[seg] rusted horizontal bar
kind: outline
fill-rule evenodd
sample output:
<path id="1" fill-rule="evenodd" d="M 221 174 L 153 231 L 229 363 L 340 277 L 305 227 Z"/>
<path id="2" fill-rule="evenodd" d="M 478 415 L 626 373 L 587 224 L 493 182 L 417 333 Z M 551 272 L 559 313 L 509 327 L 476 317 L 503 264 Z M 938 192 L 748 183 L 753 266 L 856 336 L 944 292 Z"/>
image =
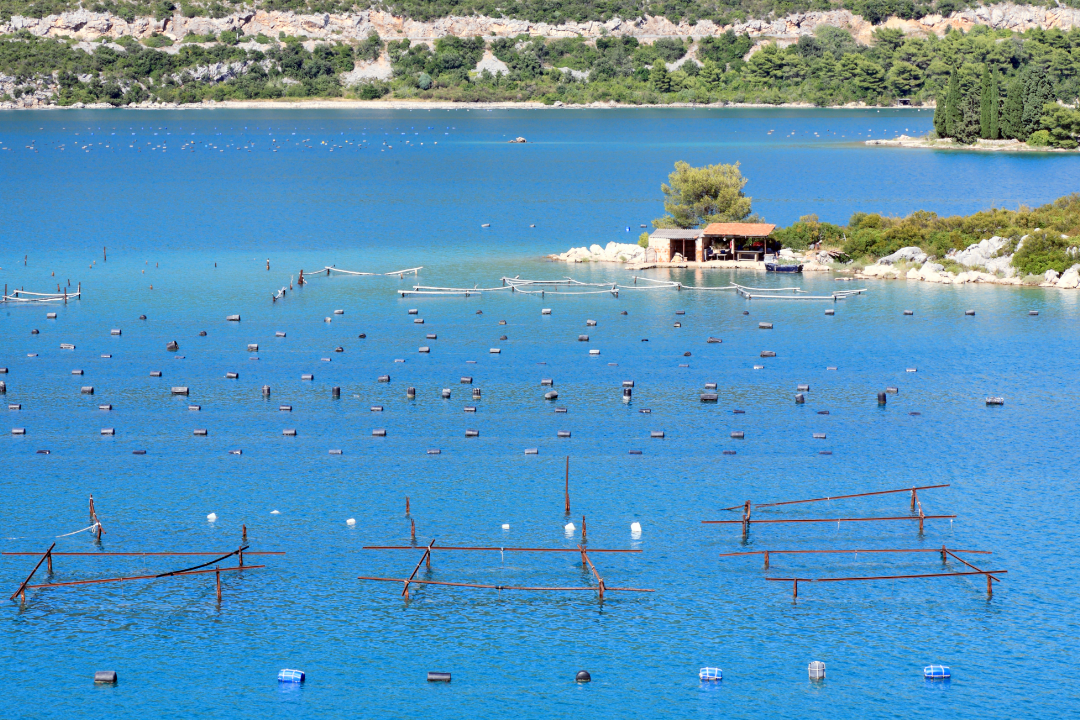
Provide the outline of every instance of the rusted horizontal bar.
<path id="1" fill-rule="evenodd" d="M 221 555 L 221 553 L 53 553 L 53 557 L 171 557 L 179 555 Z M 284 555 L 285 553 L 274 551 L 244 551 L 244 555 Z M 0 555 L 41 555 L 41 553 L 0 553 Z"/>
<path id="2" fill-rule="evenodd" d="M 946 573 L 881 576 L 871 576 L 828 578 L 781 578 L 769 577 L 765 580 L 774 581 L 782 581 L 817 582 L 846 581 L 877 580 L 909 579 L 943 577 L 955 577 L 977 575 L 993 575 L 1001 573 L 1006 573 L 1009 571 L 1004 570 L 1000 571 L 989 571 Z"/>
<path id="3" fill-rule="evenodd" d="M 937 519 L 952 519 L 958 517 L 954 515 L 941 515 L 937 516 L 927 515 L 921 517 L 916 515 L 914 516 L 884 517 L 851 518 L 792 519 L 748 520 L 744 522 L 755 524 L 798 523 L 817 523 L 879 521 L 888 521 L 911 520 L 915 521 Z M 744 520 L 715 520 L 713 521 L 700 521 L 704 524 L 742 524 Z"/>
<path id="4" fill-rule="evenodd" d="M 37 585 L 28 585 L 25 589 L 38 589 L 115 582 L 159 579 L 159 575 L 146 575 L 144 576 L 122 577 L 114 578 L 85 580 Z M 190 575 L 243 570 L 265 568 L 265 565 L 244 565 L 226 568 L 189 571 L 174 574 L 167 577 L 176 577 Z"/>
<path id="5" fill-rule="evenodd" d="M 511 551 L 534 552 L 560 552 L 579 553 L 579 549 L 551 548 L 488 547 L 435 546 L 431 550 L 449 551 Z M 427 550 L 426 546 L 365 546 L 361 549 L 368 550 Z M 626 553 L 641 553 L 641 550 L 633 549 L 597 549 L 587 548 L 587 552 Z"/>
<path id="6" fill-rule="evenodd" d="M 767 554 L 773 555 L 780 554 L 805 554 L 882 553 L 942 553 L 942 548 L 921 548 L 917 549 L 865 549 L 843 550 L 769 550 L 719 554 L 718 557 L 726 557 Z M 984 554 L 992 554 L 992 551 L 967 550 L 951 550 L 947 552 L 958 552 Z"/>
<path id="7" fill-rule="evenodd" d="M 438 581 L 432 581 L 411 579 L 409 584 L 425 584 L 484 589 L 538 591 L 597 591 L 597 587 L 540 587 L 506 586 Z M 359 580 L 406 583 L 406 578 L 390 578 L 363 576 L 359 576 Z M 606 587 L 605 590 L 612 590 L 634 592 L 655 592 L 655 590 L 647 589 Z"/>
<path id="8" fill-rule="evenodd" d="M 871 492 L 812 499 L 759 504 L 754 504 L 755 508 L 769 507 L 794 504 L 863 497 L 904 492 L 910 492 L 914 490 L 936 489 L 951 486 L 948 484 L 942 484 L 938 485 L 923 486 Z M 738 509 L 744 507 L 740 505 L 735 508 L 726 508 L 729 509 Z"/>

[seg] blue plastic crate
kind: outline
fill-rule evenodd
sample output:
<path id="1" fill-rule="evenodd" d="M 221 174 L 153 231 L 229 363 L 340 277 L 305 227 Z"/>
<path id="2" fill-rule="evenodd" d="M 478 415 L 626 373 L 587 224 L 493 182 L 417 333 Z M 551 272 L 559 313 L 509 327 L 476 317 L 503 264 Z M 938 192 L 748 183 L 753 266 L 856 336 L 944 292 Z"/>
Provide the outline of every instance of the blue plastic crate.
<path id="1" fill-rule="evenodd" d="M 951 672 L 949 666 L 935 665 L 930 665 L 925 667 L 924 668 L 924 678 L 929 679 L 951 679 Z"/>
<path id="2" fill-rule="evenodd" d="M 278 681 L 282 683 L 303 683 L 305 679 L 305 673 L 302 671 L 291 669 L 283 669 L 279 671 L 278 677 Z"/>
<path id="3" fill-rule="evenodd" d="M 717 681 L 722 680 L 722 670 L 719 668 L 706 667 L 699 670 L 699 679 L 705 681 Z"/>

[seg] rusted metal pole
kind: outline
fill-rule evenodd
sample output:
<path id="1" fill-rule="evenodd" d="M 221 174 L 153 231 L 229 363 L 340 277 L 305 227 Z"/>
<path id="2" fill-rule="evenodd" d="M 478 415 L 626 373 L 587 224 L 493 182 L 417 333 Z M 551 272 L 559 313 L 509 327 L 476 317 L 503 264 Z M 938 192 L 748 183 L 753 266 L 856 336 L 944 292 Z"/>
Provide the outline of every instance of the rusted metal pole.
<path id="1" fill-rule="evenodd" d="M 714 520 L 700 521 L 704 524 L 741 524 L 745 522 L 749 524 L 811 523 L 857 522 L 878 521 L 920 520 L 919 516 L 900 516 L 896 517 L 850 517 L 806 519 L 791 519 L 737 520 Z M 949 515 L 926 515 L 922 517 L 927 520 L 946 519 L 956 519 L 956 514 Z"/>
<path id="2" fill-rule="evenodd" d="M 802 500 L 758 504 L 755 506 L 759 508 L 766 507 L 772 507 L 784 505 L 826 501 L 872 496 L 877 495 L 907 492 L 915 490 L 932 489 L 950 487 L 950 484 L 938 484 L 940 485 L 920 486 L 913 488 L 903 488 L 894 490 L 878 491 L 871 492 Z M 742 506 L 734 506 L 723 510 L 737 510 Z"/>
<path id="3" fill-rule="evenodd" d="M 17 596 L 21 596 L 22 601 L 25 602 L 25 589 L 27 585 L 46 558 L 50 557 L 52 551 L 55 546 L 55 542 L 54 541 L 48 550 L 43 554 L 41 558 L 27 577 L 21 584 L 17 590 L 8 599 L 13 599 Z"/>
<path id="4" fill-rule="evenodd" d="M 770 560 L 769 551 L 764 551 L 764 567 L 766 570 L 769 569 L 770 564 Z"/>
<path id="5" fill-rule="evenodd" d="M 221 598 L 221 582 L 220 569 L 215 566 L 216 582 L 216 590 L 217 600 L 220 604 Z"/>
<path id="6" fill-rule="evenodd" d="M 406 496 L 406 517 L 410 516 L 410 500 L 408 496 Z"/>
<path id="7" fill-rule="evenodd" d="M 246 524 L 242 524 L 242 541 L 245 542 L 247 541 L 247 535 Z"/>
<path id="8" fill-rule="evenodd" d="M 586 542 L 587 538 L 586 529 L 586 519 L 584 515 L 582 517 L 582 543 Z"/>
<path id="9" fill-rule="evenodd" d="M 117 557 L 148 557 L 171 556 L 218 556 L 223 554 L 220 550 L 212 552 L 52 552 L 51 555 L 55 557 L 94 557 L 98 558 Z M 247 555 L 285 555 L 285 551 L 248 551 Z M 7 556 L 39 556 L 40 552 L 4 552 L 0 555 Z M 601 552 L 599 549 L 593 552 Z"/>
<path id="10" fill-rule="evenodd" d="M 410 518 L 411 534 L 411 539 L 415 540 L 416 537 L 415 522 L 414 520 Z"/>
<path id="11" fill-rule="evenodd" d="M 25 589 L 36 589 L 77 586 L 81 585 L 131 581 L 160 579 L 164 577 L 179 577 L 189 575 L 257 569 L 266 568 L 264 565 L 250 565 L 242 567 L 233 567 L 214 569 L 195 570 L 175 573 L 164 576 L 158 575 L 152 575 L 71 581 L 59 583 L 51 583 L 36 585 L 27 585 Z"/>
<path id="12" fill-rule="evenodd" d="M 439 546 L 440 551 L 471 551 L 526 552 L 579 552 L 575 549 L 565 548 L 532 548 L 510 547 L 474 547 L 452 546 Z M 363 546 L 362 550 L 419 550 L 424 548 L 413 546 Z M 642 553 L 641 549 L 610 549 L 590 548 L 588 552 L 599 553 Z M 15 554 L 35 555 L 39 553 L 1 553 L 5 554 Z M 741 554 L 751 554 L 749 553 L 737 553 Z"/>
<path id="13" fill-rule="evenodd" d="M 402 594 L 406 599 L 410 599 L 409 589 L 409 585 L 421 566 L 429 556 L 432 547 L 434 543 L 434 537 L 429 543 L 423 555 L 410 575 L 409 578 L 405 580 Z"/>

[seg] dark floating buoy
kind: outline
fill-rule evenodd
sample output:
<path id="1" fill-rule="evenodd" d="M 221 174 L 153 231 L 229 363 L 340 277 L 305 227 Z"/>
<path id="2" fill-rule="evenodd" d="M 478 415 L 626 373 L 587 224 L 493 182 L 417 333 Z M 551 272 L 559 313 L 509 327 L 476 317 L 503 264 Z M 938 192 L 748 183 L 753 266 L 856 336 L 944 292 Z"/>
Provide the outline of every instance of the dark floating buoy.
<path id="1" fill-rule="evenodd" d="M 707 382 L 704 386 L 706 390 L 716 390 L 717 388 L 717 383 L 713 382 Z"/>
<path id="2" fill-rule="evenodd" d="M 106 671 L 100 670 L 95 672 L 94 679 L 94 683 L 107 684 L 116 684 L 118 680 L 116 671 Z"/>
<path id="3" fill-rule="evenodd" d="M 143 314 L 144 315 L 140 315 L 138 319 L 141 320 L 147 320 L 147 316 Z"/>
<path id="4" fill-rule="evenodd" d="M 36 335 L 39 334 L 39 330 L 37 329 L 32 329 L 31 332 L 32 335 Z"/>
<path id="5" fill-rule="evenodd" d="M 475 430 L 471 430 L 467 429 L 465 433 L 466 438 L 467 437 L 478 437 L 479 435 L 479 431 Z"/>
<path id="6" fill-rule="evenodd" d="M 377 437 L 386 437 L 386 429 L 372 429 L 372 436 Z"/>
<path id="7" fill-rule="evenodd" d="M 641 408 L 643 409 L 639 409 L 639 413 L 646 414 L 651 414 L 651 411 L 652 412 L 650 408 Z"/>
<path id="8" fill-rule="evenodd" d="M 297 431 L 294 429 L 284 429 L 282 432 L 282 436 L 293 437 L 297 436 Z"/>
<path id="9" fill-rule="evenodd" d="M 804 394 L 798 392 L 795 396 L 795 400 L 796 404 L 804 404 L 805 402 L 805 398 Z"/>
<path id="10" fill-rule="evenodd" d="M 625 311 L 621 311 L 620 315 L 626 316 L 627 314 L 628 316 L 628 312 L 624 310 Z"/>
<path id="11" fill-rule="evenodd" d="M 724 450 L 723 453 L 725 455 L 736 455 L 738 451 L 732 450 Z"/>
<path id="12" fill-rule="evenodd" d="M 81 394 L 85 394 L 94 395 L 94 386 L 85 386 L 81 388 Z"/>
<path id="13" fill-rule="evenodd" d="M 502 341 L 508 340 L 508 337 L 505 335 L 501 335 L 503 336 L 500 336 L 499 340 Z"/>
<path id="14" fill-rule="evenodd" d="M 134 455 L 145 455 L 147 450 L 143 450 L 139 449 L 141 450 L 135 450 L 131 453 Z"/>
<path id="15" fill-rule="evenodd" d="M 42 449 L 43 450 L 38 450 L 37 449 L 36 454 L 41 454 L 48 455 L 52 453 L 48 450 Z M 135 452 L 138 453 L 138 451 Z"/>
<path id="16" fill-rule="evenodd" d="M 903 313 L 904 316 L 913 316 L 913 311 L 911 310 L 904 310 Z"/>
<path id="17" fill-rule="evenodd" d="M 730 437 L 734 439 L 744 439 L 744 431 L 731 431 Z"/>
<path id="18" fill-rule="evenodd" d="M 416 395 L 416 391 L 415 387 L 408 387 L 406 393 L 407 399 L 415 399 Z"/>
<path id="19" fill-rule="evenodd" d="M 722 343 L 722 339 L 710 336 L 707 340 L 708 345 L 709 344 L 715 344 Z"/>
<path id="20" fill-rule="evenodd" d="M 333 386 L 332 389 L 332 398 L 336 399 L 340 398 L 341 394 L 341 388 L 338 386 Z"/>
<path id="21" fill-rule="evenodd" d="M 472 393 L 473 400 L 474 399 L 480 399 L 481 397 L 481 389 L 479 388 L 473 388 Z"/>
<path id="22" fill-rule="evenodd" d="M 463 384 L 472 384 L 473 380 L 474 379 L 470 376 L 464 376 L 460 378 L 460 383 Z"/>
<path id="23" fill-rule="evenodd" d="M 555 413 L 567 413 L 568 411 L 566 407 L 557 407 L 553 409 Z"/>
<path id="24" fill-rule="evenodd" d="M 890 386 L 886 388 L 886 392 L 892 394 L 898 394 L 898 389 L 899 388 Z"/>
<path id="25" fill-rule="evenodd" d="M 887 402 L 887 393 L 883 392 L 879 392 L 877 395 L 878 403 L 880 405 L 885 405 Z"/>
<path id="26" fill-rule="evenodd" d="M 633 450 L 633 449 L 628 451 L 628 454 L 633 455 L 641 455 L 643 451 L 639 450 Z"/>
<path id="27" fill-rule="evenodd" d="M 366 338 L 366 334 L 364 333 L 362 333 L 358 335 L 359 340 L 360 339 L 364 339 Z"/>
<path id="28" fill-rule="evenodd" d="M 571 431 L 559 430 L 561 431 L 557 431 L 557 437 L 560 438 L 570 438 L 571 436 Z"/>
<path id="29" fill-rule="evenodd" d="M 427 680 L 430 682 L 451 682 L 451 673 L 447 672 L 435 672 L 429 671 L 427 674 Z"/>
<path id="30" fill-rule="evenodd" d="M 388 375 L 383 375 L 378 377 L 378 382 L 385 383 L 389 383 L 390 381 L 390 376 Z"/>
<path id="31" fill-rule="evenodd" d="M 965 313 L 966 316 L 973 316 L 975 315 L 975 311 L 973 310 L 969 310 L 965 311 Z"/>
<path id="32" fill-rule="evenodd" d="M 1039 311 L 1035 310 L 1032 310 L 1028 312 L 1029 316 L 1037 316 L 1039 315 Z"/>
<path id="33" fill-rule="evenodd" d="M 665 438 L 665 431 L 650 431 L 650 438 L 661 439 Z"/>
<path id="34" fill-rule="evenodd" d="M 578 682 L 591 682 L 591 676 L 589 672 L 584 670 L 576 672 L 575 680 Z"/>
<path id="35" fill-rule="evenodd" d="M 813 433 L 812 435 L 813 439 L 822 439 L 822 440 L 826 439 L 826 434 L 824 433 Z"/>
<path id="36" fill-rule="evenodd" d="M 921 412 L 913 411 L 908 413 L 911 416 L 921 416 Z"/>
<path id="37" fill-rule="evenodd" d="M 632 396 L 632 388 L 628 387 L 624 387 L 622 390 L 622 394 L 623 400 L 627 402 L 631 400 Z"/>
<path id="38" fill-rule="evenodd" d="M 818 413 L 816 414 L 823 415 L 829 415 L 831 411 L 827 410 L 820 410 L 816 412 Z"/>
<path id="39" fill-rule="evenodd" d="M 718 402 L 718 394 L 714 393 L 704 393 L 700 395 L 700 402 L 709 402 L 714 403 Z"/>
<path id="40" fill-rule="evenodd" d="M 825 310 L 825 315 L 830 316 L 836 315 L 835 314 L 835 310 L 833 309 L 829 309 Z"/>
<path id="41" fill-rule="evenodd" d="M 544 400 L 554 400 L 558 398 L 558 393 L 555 389 L 544 393 Z"/>
<path id="42" fill-rule="evenodd" d="M 749 315 L 749 312 L 745 310 L 744 310 L 742 314 L 745 316 L 745 315 Z"/>
<path id="43" fill-rule="evenodd" d="M 745 414 L 745 410 L 739 409 L 733 409 L 733 414 Z"/>
<path id="44" fill-rule="evenodd" d="M 201 331 L 197 334 L 201 337 L 203 337 L 207 336 L 207 332 L 205 331 Z"/>
<path id="45" fill-rule="evenodd" d="M 801 384 L 797 385 L 797 390 L 801 392 L 807 392 L 811 389 L 810 388 L 808 384 Z"/>
<path id="46" fill-rule="evenodd" d="M 689 357 L 693 354 L 689 351 L 687 351 L 683 353 L 684 358 L 685 357 Z"/>
<path id="47" fill-rule="evenodd" d="M 335 348 L 335 352 L 339 353 L 344 352 L 344 348 L 340 346 L 339 346 Z"/>
<path id="48" fill-rule="evenodd" d="M 261 391 L 262 395 L 268 397 L 271 395 L 271 389 L 269 385 L 263 385 Z"/>
<path id="49" fill-rule="evenodd" d="M 819 451 L 818 455 L 823 455 L 830 456 L 833 454 L 832 451 Z"/>
<path id="50" fill-rule="evenodd" d="M 176 351 L 179 349 L 179 345 L 177 341 L 173 340 L 168 343 L 166 347 L 167 351 Z M 249 351 L 251 350 L 251 346 L 249 346 Z M 257 346 L 255 346 L 255 350 L 257 350 Z"/>
<path id="51" fill-rule="evenodd" d="M 767 357 L 776 357 L 776 353 L 773 351 L 763 351 L 760 353 L 760 357 L 766 358 Z"/>
<path id="52" fill-rule="evenodd" d="M 641 342 L 649 342 L 649 339 L 647 338 L 643 338 L 642 337 Z"/>

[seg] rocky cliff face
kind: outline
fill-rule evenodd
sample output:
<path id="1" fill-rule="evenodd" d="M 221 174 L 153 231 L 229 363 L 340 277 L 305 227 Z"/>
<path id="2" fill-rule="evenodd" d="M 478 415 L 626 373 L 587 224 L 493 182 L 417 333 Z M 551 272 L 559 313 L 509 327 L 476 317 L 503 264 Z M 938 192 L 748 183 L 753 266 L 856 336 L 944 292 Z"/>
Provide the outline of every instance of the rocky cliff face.
<path id="1" fill-rule="evenodd" d="M 279 33 L 325 40 L 365 39 L 373 31 L 385 39 L 429 40 L 447 36 L 513 37 L 522 34 L 545 37 L 567 37 L 634 36 L 646 40 L 661 37 L 701 37 L 720 34 L 730 29 L 756 37 L 791 39 L 813 32 L 820 24 L 847 28 L 860 42 L 869 43 L 874 26 L 846 10 L 820 11 L 792 14 L 776 20 L 754 20 L 720 27 L 707 19 L 696 24 L 674 23 L 663 17 L 651 17 L 630 21 L 615 19 L 605 22 L 566 23 L 557 25 L 488 17 L 448 17 L 424 23 L 372 9 L 348 15 L 300 15 L 290 12 L 243 11 L 223 18 L 188 18 L 178 15 L 162 20 L 138 17 L 131 22 L 110 14 L 78 10 L 38 19 L 15 16 L 0 26 L 0 35 L 24 29 L 37 36 L 49 37 L 66 36 L 90 41 L 127 36 L 145 38 L 157 31 L 178 40 L 190 33 L 203 35 L 235 30 L 250 35 L 262 33 L 275 39 Z M 1068 29 L 1080 26 L 1080 9 L 1063 7 L 1049 8 L 1001 3 L 958 12 L 948 16 L 930 15 L 915 21 L 891 18 L 884 24 L 912 34 L 944 33 L 948 27 L 965 30 L 979 24 L 1018 32 L 1037 27 Z"/>

